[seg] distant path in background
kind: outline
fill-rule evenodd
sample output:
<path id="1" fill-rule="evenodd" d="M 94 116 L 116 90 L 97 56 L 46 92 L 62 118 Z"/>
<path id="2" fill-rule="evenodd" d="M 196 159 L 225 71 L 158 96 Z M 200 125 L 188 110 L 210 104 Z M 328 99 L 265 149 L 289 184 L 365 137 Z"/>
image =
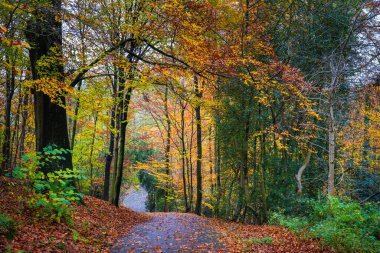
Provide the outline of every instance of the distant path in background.
<path id="1" fill-rule="evenodd" d="M 133 210 L 137 212 L 147 212 L 146 206 L 146 202 L 148 197 L 148 192 L 142 187 L 140 186 L 136 189 L 132 189 L 128 192 L 127 193 L 123 200 L 123 206 L 124 206 Z"/>

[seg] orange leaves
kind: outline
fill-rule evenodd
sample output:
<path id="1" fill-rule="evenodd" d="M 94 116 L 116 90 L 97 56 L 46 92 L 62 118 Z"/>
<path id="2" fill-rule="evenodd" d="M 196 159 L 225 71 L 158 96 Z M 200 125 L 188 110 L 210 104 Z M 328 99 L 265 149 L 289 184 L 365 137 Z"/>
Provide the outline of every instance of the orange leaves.
<path id="1" fill-rule="evenodd" d="M 0 34 L 3 33 L 7 32 L 7 28 L 3 26 L 0 26 Z"/>
<path id="2" fill-rule="evenodd" d="M 239 223 L 222 221 L 223 220 L 213 219 L 212 222 L 223 234 L 223 238 L 229 247 L 229 252 L 249 252 L 282 253 L 313 252 L 332 252 L 327 249 L 323 249 L 319 243 L 305 238 L 301 238 L 297 236 L 285 229 L 280 227 L 270 226 L 244 225 Z"/>
<path id="3" fill-rule="evenodd" d="M 25 86 L 36 90 L 48 95 L 53 102 L 63 106 L 63 101 L 62 99 L 65 94 L 72 93 L 74 89 L 70 87 L 70 86 L 63 82 L 54 78 L 45 77 L 37 80 L 28 80 L 24 82 Z"/>
<path id="4" fill-rule="evenodd" d="M 70 226 L 63 223 L 50 223 L 35 216 L 36 213 L 31 209 L 25 206 L 25 201 L 28 197 L 27 192 L 24 191 L 20 181 L 4 178 L 0 178 L 0 213 L 6 213 L 18 223 L 17 234 L 14 240 L 10 242 L 6 242 L 2 236 L 0 236 L 0 249 L 1 253 L 8 246 L 15 251 L 38 252 L 108 252 L 109 245 L 113 243 L 118 236 L 127 232 L 134 225 L 148 220 L 147 216 L 133 212 L 125 208 L 116 208 L 109 203 L 92 197 L 84 197 L 85 205 L 76 205 L 72 219 L 73 223 Z M 17 192 L 19 198 L 9 193 L 11 192 Z"/>
<path id="5" fill-rule="evenodd" d="M 7 38 L 5 34 L 6 34 L 8 30 L 6 27 L 2 26 L 0 26 L 0 43 L 7 47 L 14 48 L 25 49 L 29 49 L 31 48 L 29 44 L 29 43 L 20 40 Z"/>

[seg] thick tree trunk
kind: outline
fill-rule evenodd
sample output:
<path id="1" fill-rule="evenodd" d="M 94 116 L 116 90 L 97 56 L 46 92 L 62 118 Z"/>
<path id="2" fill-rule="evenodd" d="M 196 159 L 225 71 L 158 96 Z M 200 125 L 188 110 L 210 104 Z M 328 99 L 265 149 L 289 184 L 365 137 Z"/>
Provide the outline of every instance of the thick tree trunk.
<path id="1" fill-rule="evenodd" d="M 103 199 L 107 201 L 110 200 L 111 170 L 111 166 L 114 154 L 116 154 L 115 160 L 113 161 L 117 161 L 117 154 L 113 152 L 115 151 L 115 146 L 118 144 L 115 145 L 115 130 L 117 130 L 117 105 L 115 104 L 112 108 L 111 114 L 110 127 L 110 133 L 109 152 L 106 157 L 105 168 L 104 186 Z M 116 101 L 118 88 L 118 70 L 116 66 L 114 68 L 114 73 L 112 82 L 113 96 L 114 101 Z M 114 176 L 112 179 L 114 180 Z"/>
<path id="2" fill-rule="evenodd" d="M 124 74 L 123 69 L 121 69 L 115 68 L 115 72 L 117 75 L 115 74 L 115 76 L 116 80 L 114 80 L 115 84 L 114 91 L 116 93 L 115 97 L 118 102 L 116 106 L 115 107 L 115 131 L 116 133 L 114 139 L 115 137 L 114 150 L 114 160 L 112 176 L 111 181 L 111 187 L 110 198 L 112 204 L 115 197 L 116 181 L 116 176 L 118 168 L 119 151 L 120 133 L 121 126 L 120 124 L 121 120 L 120 119 L 122 111 L 123 91 L 124 84 L 120 81 L 123 79 L 119 78 Z"/>
<path id="3" fill-rule="evenodd" d="M 195 89 L 195 93 L 198 100 L 197 99 L 195 109 L 196 117 L 196 121 L 197 143 L 197 155 L 196 170 L 197 192 L 196 204 L 195 208 L 195 212 L 197 215 L 201 215 L 202 211 L 202 199 L 203 195 L 202 184 L 202 138 L 201 117 L 201 105 L 202 93 L 199 88 L 199 85 L 197 76 L 195 76 L 194 79 Z"/>
<path id="4" fill-rule="evenodd" d="M 119 207 L 119 202 L 120 196 L 123 177 L 123 169 L 125 153 L 126 130 L 128 123 L 128 119 L 129 105 L 131 100 L 133 88 L 131 87 L 126 88 L 126 83 L 127 79 L 130 80 L 133 78 L 135 66 L 132 64 L 136 64 L 132 55 L 128 55 L 128 61 L 133 65 L 129 67 L 128 77 L 121 67 L 118 71 L 119 77 L 119 110 L 118 112 L 119 122 L 116 122 L 120 128 L 118 144 L 118 152 L 114 151 L 117 156 L 117 160 L 115 160 L 115 178 L 113 186 L 112 202 L 115 206 Z M 130 46 L 130 51 L 132 52 L 136 49 L 136 45 L 132 43 Z"/>
<path id="5" fill-rule="evenodd" d="M 119 148 L 118 152 L 119 152 L 117 163 L 117 168 L 115 181 L 114 188 L 115 186 L 112 202 L 115 206 L 119 206 L 119 201 L 123 176 L 123 168 L 125 153 L 126 130 L 128 122 L 128 117 L 129 105 L 131 98 L 132 92 L 132 88 L 128 88 L 123 97 L 122 108 L 121 106 L 120 129 L 120 133 Z"/>
<path id="6" fill-rule="evenodd" d="M 38 8 L 33 12 L 32 20 L 29 23 L 26 36 L 32 48 L 29 50 L 33 80 L 37 80 L 42 78 L 51 79 L 58 82 L 63 82 L 64 76 L 63 70 L 62 47 L 62 39 L 61 4 L 61 0 L 49 0 L 50 6 Z M 60 95 L 55 98 L 56 102 L 53 102 L 51 98 L 46 94 L 36 89 L 34 93 L 35 120 L 36 142 L 36 147 L 37 151 L 43 151 L 43 148 L 50 145 L 57 145 L 59 148 L 70 149 L 65 104 L 66 104 L 64 95 Z M 64 160 L 58 160 L 48 166 L 43 167 L 42 171 L 46 173 L 53 170 L 72 168 L 72 158 L 71 153 L 67 153 Z M 44 60 L 44 58 L 54 58 L 54 64 L 49 64 L 49 66 L 41 65 L 37 68 L 38 62 Z"/>

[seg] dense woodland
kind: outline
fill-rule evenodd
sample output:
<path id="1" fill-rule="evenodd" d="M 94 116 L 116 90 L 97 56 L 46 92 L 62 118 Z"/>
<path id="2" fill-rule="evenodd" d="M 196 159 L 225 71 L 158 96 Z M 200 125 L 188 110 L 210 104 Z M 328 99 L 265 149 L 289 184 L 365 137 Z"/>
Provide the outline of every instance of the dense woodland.
<path id="1" fill-rule="evenodd" d="M 193 212 L 197 214 L 253 224 L 273 223 L 295 228 L 313 213 L 331 213 L 343 206 L 344 215 L 351 215 L 348 219 L 365 221 L 352 214 L 359 212 L 370 225 L 364 229 L 371 246 L 355 248 L 356 252 L 374 252 L 379 245 L 380 155 L 380 2 L 376 0 L 188 0 L 0 0 L 0 109 L 1 176 L 27 179 L 36 195 L 30 204 L 47 206 L 58 212 L 55 217 L 58 221 L 67 213 L 60 208 L 87 195 L 103 199 L 118 207 L 123 194 L 127 189 L 140 184 L 149 192 L 148 210 L 153 211 Z M 333 235 L 325 236 L 336 242 Z"/>

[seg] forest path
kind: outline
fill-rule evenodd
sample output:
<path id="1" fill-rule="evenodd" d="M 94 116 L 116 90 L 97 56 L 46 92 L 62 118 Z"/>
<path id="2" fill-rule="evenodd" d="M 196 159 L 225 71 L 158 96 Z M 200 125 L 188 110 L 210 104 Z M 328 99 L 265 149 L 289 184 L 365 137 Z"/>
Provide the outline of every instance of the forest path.
<path id="1" fill-rule="evenodd" d="M 112 253 L 131 252 L 137 253 L 144 252 L 162 252 L 166 253 L 175 252 L 196 252 L 200 253 L 215 252 L 228 252 L 220 240 L 221 237 L 215 229 L 210 225 L 208 220 L 193 214 L 175 213 L 151 213 L 152 219 L 147 222 L 132 228 L 126 237 L 119 239 L 114 245 L 111 250 Z"/>
<path id="2" fill-rule="evenodd" d="M 146 204 L 148 197 L 148 192 L 142 186 L 138 186 L 136 189 L 132 188 L 126 193 L 122 203 L 122 205 L 128 208 L 137 212 L 147 212 L 146 205 Z"/>

